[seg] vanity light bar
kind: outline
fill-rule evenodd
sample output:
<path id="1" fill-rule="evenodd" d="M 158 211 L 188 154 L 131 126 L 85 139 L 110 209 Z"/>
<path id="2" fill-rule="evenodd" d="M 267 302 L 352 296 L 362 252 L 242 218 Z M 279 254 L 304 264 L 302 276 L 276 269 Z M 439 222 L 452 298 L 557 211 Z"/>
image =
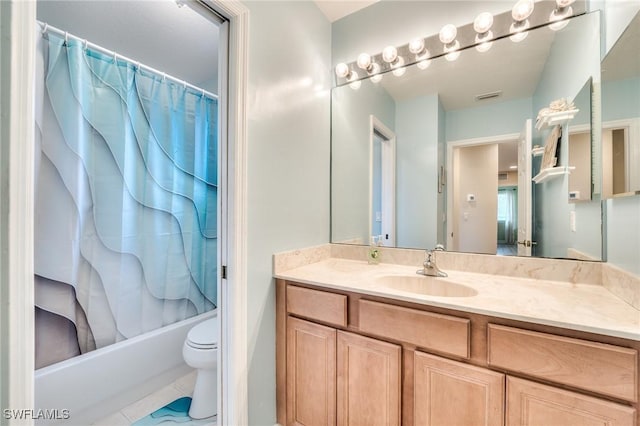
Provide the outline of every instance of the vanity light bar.
<path id="1" fill-rule="evenodd" d="M 522 41 L 526 35 L 526 31 L 556 22 L 550 29 L 557 29 L 561 28 L 557 21 L 558 12 L 562 12 L 563 20 L 586 13 L 586 0 L 573 0 L 535 1 L 533 10 L 523 21 L 515 21 L 512 10 L 493 16 L 492 24 L 488 24 L 489 18 L 485 15 L 482 20 L 489 25 L 489 29 L 478 37 L 478 18 L 473 22 L 457 28 L 455 33 L 448 24 L 439 33 L 424 38 L 420 44 L 417 39 L 401 46 L 388 46 L 381 53 L 360 55 L 360 61 L 338 64 L 335 69 L 336 86 L 349 84 L 353 86 L 354 82 L 372 77 L 379 81 L 383 74 L 392 71 L 397 76 L 403 75 L 406 67 L 419 63 L 427 65 L 429 60 L 443 56 L 450 60 L 455 60 L 462 50 L 475 46 L 481 53 L 489 50 L 491 43 L 496 40 L 511 36 L 513 41 Z M 447 43 L 441 42 L 441 35 Z M 527 2 L 520 0 L 517 5 Z M 424 65 L 421 69 L 428 68 Z M 526 29 L 522 30 L 525 25 Z"/>

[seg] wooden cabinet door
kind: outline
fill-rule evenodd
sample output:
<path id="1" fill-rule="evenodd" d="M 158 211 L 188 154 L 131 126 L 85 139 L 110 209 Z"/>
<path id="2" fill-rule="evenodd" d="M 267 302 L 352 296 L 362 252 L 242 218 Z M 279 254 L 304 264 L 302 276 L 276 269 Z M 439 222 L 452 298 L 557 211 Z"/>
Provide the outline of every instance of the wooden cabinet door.
<path id="1" fill-rule="evenodd" d="M 337 338 L 337 415 L 338 425 L 363 426 L 389 426 L 400 425 L 401 411 L 401 346 L 350 333 L 338 331 Z"/>
<path id="2" fill-rule="evenodd" d="M 507 377 L 507 411 L 506 422 L 507 426 L 535 426 L 539 425 L 550 426 L 629 426 L 635 425 L 635 412 L 633 408 L 592 397 L 512 377 Z"/>
<path id="3" fill-rule="evenodd" d="M 500 373 L 416 351 L 414 355 L 414 424 L 422 426 L 434 426 L 438 425 L 457 426 L 504 425 L 504 401 L 505 375 Z"/>
<path id="4" fill-rule="evenodd" d="M 336 424 L 336 330 L 328 327 L 290 317 L 287 318 L 287 369 L 286 373 L 287 391 L 287 425 L 323 426 Z"/>

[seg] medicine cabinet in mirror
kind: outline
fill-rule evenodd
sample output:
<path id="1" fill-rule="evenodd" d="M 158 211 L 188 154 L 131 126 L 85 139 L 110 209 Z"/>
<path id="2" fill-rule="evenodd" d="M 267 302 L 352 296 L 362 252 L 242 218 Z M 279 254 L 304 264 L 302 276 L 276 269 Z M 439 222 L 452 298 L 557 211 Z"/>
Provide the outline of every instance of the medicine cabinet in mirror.
<path id="1" fill-rule="evenodd" d="M 602 63 L 602 144 L 603 196 L 607 198 L 640 195 L 640 13 L 638 13 L 606 56 Z"/>
<path id="2" fill-rule="evenodd" d="M 508 37 L 495 40 L 488 51 L 481 52 L 473 47 L 461 50 L 458 58 L 451 62 L 443 56 L 432 59 L 428 67 L 414 65 L 404 68 L 401 77 L 387 71 L 378 82 L 369 78 L 338 86 L 332 90 L 331 240 L 335 243 L 369 244 L 373 236 L 382 245 L 410 248 L 430 248 L 443 243 L 449 251 L 602 260 L 602 250 L 600 178 L 600 135 L 592 135 L 591 118 L 599 104 L 593 102 L 591 91 L 599 89 L 600 71 L 600 14 L 594 12 L 570 18 L 563 28 L 544 26 L 530 30 L 525 38 L 517 43 Z M 380 134 L 372 123 L 377 123 L 393 136 L 393 149 L 381 154 Z M 392 161 L 393 170 L 384 185 L 381 161 Z M 559 103 L 563 104 L 561 111 L 576 110 L 563 118 L 549 117 Z M 545 145 L 554 138 L 555 148 L 545 167 Z M 582 148 L 569 149 L 581 144 L 568 139 L 570 134 L 583 134 Z M 394 2 L 383 7 L 411 8 L 410 3 Z M 581 179 L 570 181 L 572 170 L 580 171 Z M 396 202 L 386 205 L 379 200 L 384 196 Z M 373 11 L 368 11 L 367 19 L 374 25 Z"/>

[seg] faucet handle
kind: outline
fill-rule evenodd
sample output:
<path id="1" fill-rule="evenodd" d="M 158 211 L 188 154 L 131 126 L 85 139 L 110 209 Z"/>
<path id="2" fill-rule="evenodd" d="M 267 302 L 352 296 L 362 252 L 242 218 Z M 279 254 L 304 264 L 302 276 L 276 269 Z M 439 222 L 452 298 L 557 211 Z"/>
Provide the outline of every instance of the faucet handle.
<path id="1" fill-rule="evenodd" d="M 445 251 L 445 248 L 443 244 L 437 244 L 434 249 L 436 251 Z"/>

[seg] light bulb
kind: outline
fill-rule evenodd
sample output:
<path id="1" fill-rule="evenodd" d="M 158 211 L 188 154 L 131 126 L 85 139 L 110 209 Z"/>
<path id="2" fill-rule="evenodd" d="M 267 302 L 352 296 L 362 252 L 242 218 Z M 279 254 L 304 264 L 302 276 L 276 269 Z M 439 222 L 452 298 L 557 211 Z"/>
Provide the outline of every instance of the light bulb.
<path id="1" fill-rule="evenodd" d="M 562 29 L 568 25 L 569 21 L 567 18 L 573 14 L 572 6 L 568 6 L 560 9 L 556 9 L 552 11 L 549 17 L 549 21 L 552 22 L 548 27 L 554 31 L 558 31 Z"/>
<path id="2" fill-rule="evenodd" d="M 348 65 L 344 63 L 338 63 L 335 68 L 335 72 L 338 77 L 341 78 L 345 78 L 349 76 L 350 71 Z"/>
<path id="3" fill-rule="evenodd" d="M 475 47 L 478 52 L 482 53 L 486 52 L 492 48 L 493 42 L 491 41 L 489 42 L 483 42 L 479 44 L 478 43 Z"/>
<path id="4" fill-rule="evenodd" d="M 356 90 L 360 88 L 361 84 L 361 81 L 357 79 L 359 77 L 357 72 L 356 71 L 352 71 L 347 79 L 350 83 L 349 85 L 352 89 Z"/>
<path id="5" fill-rule="evenodd" d="M 510 33 L 512 33 L 509 38 L 514 42 L 520 42 L 524 40 L 528 35 L 528 31 L 526 31 L 530 25 L 528 20 L 518 23 L 512 23 L 510 27 Z"/>
<path id="6" fill-rule="evenodd" d="M 421 53 L 416 55 L 415 57 L 416 61 L 421 61 L 426 60 L 430 57 L 430 53 L 429 50 L 425 49 L 423 49 Z"/>
<path id="7" fill-rule="evenodd" d="M 389 46 L 385 48 L 384 49 L 382 53 L 382 57 L 385 62 L 390 63 L 394 62 L 397 58 L 397 49 L 393 46 Z"/>
<path id="8" fill-rule="evenodd" d="M 375 74 L 370 78 L 371 82 L 376 83 L 380 82 L 382 80 L 383 76 L 382 74 Z"/>
<path id="9" fill-rule="evenodd" d="M 519 0 L 514 6 L 512 10 L 512 16 L 515 21 L 522 21 L 528 18 L 532 13 L 534 9 L 534 0 Z"/>
<path id="10" fill-rule="evenodd" d="M 444 50 L 445 54 L 446 52 L 445 59 L 449 61 L 454 61 L 458 59 L 460 55 L 460 50 L 459 52 L 460 45 L 459 41 L 456 40 L 456 41 L 448 46 L 445 46 Z"/>
<path id="11" fill-rule="evenodd" d="M 392 72 L 396 77 L 400 77 L 406 73 L 406 67 L 404 67 L 405 62 L 403 57 L 398 57 L 397 60 L 394 65 L 392 65 L 393 70 Z"/>
<path id="12" fill-rule="evenodd" d="M 474 21 L 474 29 L 477 33 L 481 34 L 485 33 L 490 30 L 490 29 L 493 24 L 493 19 L 494 19 L 492 14 L 488 12 L 484 12 L 479 14 Z"/>
<path id="13" fill-rule="evenodd" d="M 369 54 L 365 53 L 361 53 L 358 57 L 357 59 L 357 63 L 358 67 L 364 70 L 367 70 L 371 65 L 371 57 Z"/>
<path id="14" fill-rule="evenodd" d="M 431 60 L 422 60 L 416 63 L 419 69 L 424 70 L 430 66 L 431 62 Z"/>
<path id="15" fill-rule="evenodd" d="M 574 0 L 556 0 L 556 5 L 557 3 L 558 8 L 563 8 L 568 6 L 574 3 L 576 1 Z"/>
<path id="16" fill-rule="evenodd" d="M 414 54 L 417 55 L 421 53 L 424 49 L 425 45 L 424 43 L 424 39 L 420 38 L 416 38 L 409 43 L 409 51 Z"/>
<path id="17" fill-rule="evenodd" d="M 403 76 L 406 72 L 406 67 L 401 67 L 393 70 L 392 72 L 394 76 L 399 77 Z"/>
<path id="18" fill-rule="evenodd" d="M 367 71 L 368 75 L 373 76 L 379 75 L 381 68 L 379 64 L 374 62 L 372 62 Z"/>
<path id="19" fill-rule="evenodd" d="M 487 42 L 493 38 L 493 32 L 490 30 L 486 32 L 481 34 L 480 33 L 476 34 L 475 39 L 475 43 L 483 43 Z"/>
<path id="20" fill-rule="evenodd" d="M 439 33 L 439 37 L 440 41 L 444 44 L 448 44 L 454 41 L 456 37 L 457 33 L 457 28 L 452 24 L 448 24 L 444 26 L 443 26 Z"/>
<path id="21" fill-rule="evenodd" d="M 454 61 L 458 59 L 460 55 L 460 51 L 456 51 L 453 51 L 445 55 L 445 59 L 450 62 Z"/>

